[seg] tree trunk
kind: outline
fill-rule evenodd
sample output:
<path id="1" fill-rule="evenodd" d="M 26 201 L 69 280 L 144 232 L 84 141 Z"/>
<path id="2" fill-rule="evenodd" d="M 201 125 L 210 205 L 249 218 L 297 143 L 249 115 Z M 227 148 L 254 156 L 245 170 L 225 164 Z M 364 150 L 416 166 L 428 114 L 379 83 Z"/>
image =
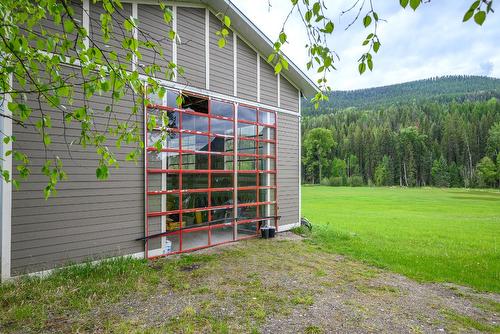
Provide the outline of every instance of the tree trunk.
<path id="1" fill-rule="evenodd" d="M 348 157 L 347 160 L 347 177 L 350 177 L 350 157 Z"/>
<path id="2" fill-rule="evenodd" d="M 407 175 L 406 164 L 404 160 L 403 162 L 404 178 L 406 187 L 408 187 L 408 182 Z"/>
<path id="3" fill-rule="evenodd" d="M 472 168 L 473 170 L 472 159 L 470 149 L 470 147 L 468 141 L 467 135 L 463 136 L 465 137 L 466 146 L 467 146 L 469 165 L 469 183 L 472 179 Z"/>
<path id="4" fill-rule="evenodd" d="M 402 176 L 401 165 L 399 166 L 400 168 L 399 175 L 400 187 L 404 186 L 403 185 Z"/>
<path id="5" fill-rule="evenodd" d="M 319 183 L 323 182 L 322 181 L 322 165 L 320 161 L 319 166 Z"/>

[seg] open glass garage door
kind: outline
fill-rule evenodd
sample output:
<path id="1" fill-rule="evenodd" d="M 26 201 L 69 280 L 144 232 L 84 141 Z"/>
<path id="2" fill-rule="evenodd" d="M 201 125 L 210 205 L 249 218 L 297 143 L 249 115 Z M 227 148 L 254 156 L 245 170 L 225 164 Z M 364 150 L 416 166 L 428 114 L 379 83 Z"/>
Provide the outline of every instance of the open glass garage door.
<path id="1" fill-rule="evenodd" d="M 259 233 L 260 226 L 266 224 L 277 225 L 276 180 L 276 112 L 236 104 L 235 102 L 212 99 L 183 92 L 183 104 L 179 107 L 175 104 L 179 92 L 170 89 L 163 100 L 153 99 L 154 103 L 146 108 L 146 193 L 146 254 L 148 258 L 189 251 L 255 236 Z M 162 143 L 160 150 L 158 142 Z"/>

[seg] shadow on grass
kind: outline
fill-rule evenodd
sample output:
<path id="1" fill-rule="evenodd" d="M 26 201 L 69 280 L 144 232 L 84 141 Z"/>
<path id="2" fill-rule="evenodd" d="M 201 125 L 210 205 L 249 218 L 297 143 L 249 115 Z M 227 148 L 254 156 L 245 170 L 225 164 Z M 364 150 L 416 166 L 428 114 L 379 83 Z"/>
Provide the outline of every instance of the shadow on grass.
<path id="1" fill-rule="evenodd" d="M 464 195 L 468 195 L 487 196 L 493 196 L 500 197 L 500 191 L 492 190 L 491 191 L 485 190 L 468 190 L 470 191 L 465 190 L 463 191 L 448 191 L 448 193 L 455 194 Z"/>
<path id="2" fill-rule="evenodd" d="M 483 196 L 485 197 L 477 196 L 478 197 L 472 196 L 451 196 L 451 198 L 456 199 L 463 200 L 490 201 L 500 201 L 500 197 L 495 197 Z"/>

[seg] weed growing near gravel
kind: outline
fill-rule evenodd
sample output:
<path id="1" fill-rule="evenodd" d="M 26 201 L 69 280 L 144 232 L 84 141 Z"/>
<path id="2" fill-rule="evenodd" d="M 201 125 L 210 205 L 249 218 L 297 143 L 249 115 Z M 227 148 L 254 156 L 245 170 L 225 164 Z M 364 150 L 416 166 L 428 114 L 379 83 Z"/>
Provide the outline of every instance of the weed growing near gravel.
<path id="1" fill-rule="evenodd" d="M 305 330 L 305 334 L 323 334 L 324 332 L 320 327 L 316 326 L 307 326 Z"/>
<path id="2" fill-rule="evenodd" d="M 500 333 L 500 326 L 496 325 L 490 325 L 472 318 L 468 316 L 463 315 L 452 310 L 442 310 L 442 312 L 445 316 L 451 323 L 452 329 L 457 331 L 474 329 L 482 332 L 493 333 Z"/>

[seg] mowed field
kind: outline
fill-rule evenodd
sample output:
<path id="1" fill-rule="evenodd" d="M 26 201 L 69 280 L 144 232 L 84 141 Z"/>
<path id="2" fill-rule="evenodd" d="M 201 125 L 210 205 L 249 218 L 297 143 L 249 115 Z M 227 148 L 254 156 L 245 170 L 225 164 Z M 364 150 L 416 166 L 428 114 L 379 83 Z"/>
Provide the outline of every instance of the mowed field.
<path id="1" fill-rule="evenodd" d="M 417 280 L 439 282 L 450 282 L 472 287 L 480 291 L 500 292 L 500 192 L 492 190 L 477 190 L 422 188 L 416 189 L 394 188 L 356 188 L 313 186 L 302 186 L 302 215 L 308 218 L 313 224 L 313 231 L 311 241 L 325 250 L 346 255 L 400 273 Z"/>

